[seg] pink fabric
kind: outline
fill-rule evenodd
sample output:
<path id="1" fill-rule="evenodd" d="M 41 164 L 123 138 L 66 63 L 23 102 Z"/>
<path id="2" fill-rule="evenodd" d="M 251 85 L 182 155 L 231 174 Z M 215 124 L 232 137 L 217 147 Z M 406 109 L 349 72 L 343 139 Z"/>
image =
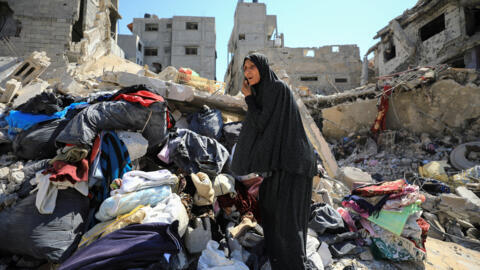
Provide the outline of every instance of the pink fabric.
<path id="1" fill-rule="evenodd" d="M 348 226 L 350 231 L 355 232 L 357 231 L 357 229 L 353 220 L 348 211 L 349 210 L 347 210 L 343 208 L 339 208 L 338 207 L 337 212 L 339 212 L 342 217 L 344 221 Z"/>
<path id="2" fill-rule="evenodd" d="M 358 205 L 355 201 L 351 200 L 349 201 L 342 201 L 342 204 L 343 206 L 351 209 L 358 213 L 361 217 L 366 218 L 367 218 L 369 217 L 369 213 Z"/>
<path id="3" fill-rule="evenodd" d="M 407 185 L 407 186 L 403 188 L 401 192 L 393 194 L 390 194 L 389 199 L 395 199 L 403 196 L 410 193 L 419 192 L 419 187 L 417 186 L 411 185 Z"/>
<path id="4" fill-rule="evenodd" d="M 257 177 L 242 181 L 241 181 L 242 183 L 247 189 L 248 194 L 253 196 L 258 199 L 258 195 L 260 186 L 263 180 L 263 178 L 261 177 Z"/>
<path id="5" fill-rule="evenodd" d="M 369 232 L 372 237 L 378 237 L 378 236 L 375 232 L 375 231 L 372 226 L 370 222 L 367 220 L 363 218 L 361 218 L 360 221 L 361 224 L 363 228 L 364 228 Z"/>

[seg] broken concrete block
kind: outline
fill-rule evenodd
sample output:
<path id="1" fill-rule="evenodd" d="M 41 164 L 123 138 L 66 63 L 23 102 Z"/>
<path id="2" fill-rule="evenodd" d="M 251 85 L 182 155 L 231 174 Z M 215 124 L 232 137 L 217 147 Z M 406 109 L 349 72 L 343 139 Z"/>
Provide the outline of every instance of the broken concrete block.
<path id="1" fill-rule="evenodd" d="M 115 83 L 123 87 L 128 87 L 130 86 L 142 84 L 151 89 L 161 96 L 166 97 L 167 91 L 167 87 L 166 83 L 162 80 L 157 79 L 143 76 L 127 72 L 106 72 L 103 77 L 102 77 L 104 81 L 111 82 Z"/>
<path id="2" fill-rule="evenodd" d="M 340 179 L 349 189 L 353 189 L 354 183 L 359 182 L 367 184 L 369 183 L 373 183 L 373 180 L 370 174 L 362 171 L 363 170 L 353 167 L 344 167 L 340 169 Z"/>
<path id="3" fill-rule="evenodd" d="M 441 194 L 440 197 L 440 202 L 439 207 L 445 207 L 458 210 L 465 209 L 465 204 L 466 206 L 467 201 L 465 198 L 452 194 Z"/>
<path id="4" fill-rule="evenodd" d="M 0 102 L 5 103 L 9 103 L 13 98 L 17 92 L 21 87 L 21 83 L 14 79 L 13 79 L 6 81 L 6 87 L 5 91 L 2 95 L 0 99 Z"/>
<path id="5" fill-rule="evenodd" d="M 12 107 L 13 108 L 15 109 L 37 95 L 38 95 L 45 91 L 46 89 L 49 85 L 47 82 L 40 80 L 41 81 L 34 82 L 24 87 L 20 90 L 18 92 L 18 96 L 14 99 Z"/>
<path id="6" fill-rule="evenodd" d="M 38 77 L 47 69 L 50 64 L 50 59 L 47 55 L 46 52 L 42 52 L 34 51 L 27 59 L 17 67 L 10 77 L 19 81 L 20 81 L 23 86 L 27 85 L 30 82 Z"/>
<path id="7" fill-rule="evenodd" d="M 438 197 L 425 192 L 422 192 L 422 193 L 425 197 L 425 202 L 422 203 L 421 206 L 424 210 L 426 210 L 430 212 L 434 212 L 440 200 Z"/>
<path id="8" fill-rule="evenodd" d="M 74 78 L 67 73 L 64 73 L 60 81 L 57 86 L 57 90 L 61 93 L 67 95 L 79 96 L 86 93 L 87 92 L 87 88 L 81 84 L 77 82 Z"/>
<path id="9" fill-rule="evenodd" d="M 459 187 L 458 186 L 455 190 L 458 195 L 463 198 L 467 200 L 466 209 L 474 211 L 480 209 L 480 198 L 477 196 L 470 190 L 463 186 Z"/>
<path id="10" fill-rule="evenodd" d="M 144 156 L 147 152 L 148 145 L 148 141 L 139 133 L 135 132 L 122 131 L 118 131 L 117 134 L 118 136 L 123 142 L 127 148 L 131 160 L 135 160 Z"/>
<path id="11" fill-rule="evenodd" d="M 158 74 L 158 78 L 165 81 L 175 81 L 176 75 L 177 77 L 177 72 L 178 72 L 176 68 L 172 66 L 169 66 L 163 70 Z"/>
<path id="12" fill-rule="evenodd" d="M 184 101 L 189 102 L 193 100 L 194 98 L 194 88 L 190 86 L 173 83 L 169 83 L 168 86 L 167 94 L 164 98 L 180 101 Z"/>

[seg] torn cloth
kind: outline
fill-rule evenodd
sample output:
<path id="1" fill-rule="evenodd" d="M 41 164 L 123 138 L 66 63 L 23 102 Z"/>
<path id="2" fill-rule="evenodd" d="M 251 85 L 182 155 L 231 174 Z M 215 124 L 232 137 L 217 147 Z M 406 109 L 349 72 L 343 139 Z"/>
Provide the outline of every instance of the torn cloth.
<path id="1" fill-rule="evenodd" d="M 381 97 L 380 102 L 377 107 L 378 107 L 378 111 L 377 116 L 373 125 L 371 128 L 371 132 L 375 135 L 377 134 L 379 130 L 385 130 L 386 128 L 386 115 L 388 111 L 389 107 L 389 98 L 392 93 L 391 86 L 389 85 L 385 85 L 383 91 L 383 93 Z"/>
<path id="2" fill-rule="evenodd" d="M 51 174 L 50 181 L 68 181 L 74 184 L 77 182 L 88 181 L 88 175 L 89 165 L 87 159 L 83 159 L 75 164 L 70 164 L 66 162 L 62 161 L 55 161 L 50 168 L 46 169 L 44 173 L 48 173 Z"/>
<path id="3" fill-rule="evenodd" d="M 55 209 L 58 190 L 66 189 L 71 187 L 79 191 L 82 195 L 87 196 L 88 194 L 88 183 L 84 181 L 73 184 L 69 181 L 57 182 L 50 181 L 49 178 L 52 176 L 48 174 L 45 175 L 40 171 L 36 173 L 36 176 L 29 182 L 33 185 L 37 185 L 38 193 L 37 191 L 35 204 L 40 214 L 52 214 Z"/>

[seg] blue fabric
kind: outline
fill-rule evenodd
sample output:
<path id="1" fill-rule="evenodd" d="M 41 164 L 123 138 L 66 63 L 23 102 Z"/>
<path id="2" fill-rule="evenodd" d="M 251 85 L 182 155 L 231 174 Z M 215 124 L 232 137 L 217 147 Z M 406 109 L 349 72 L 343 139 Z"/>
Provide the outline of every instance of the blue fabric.
<path id="1" fill-rule="evenodd" d="M 9 127 L 8 132 L 10 139 L 13 139 L 17 134 L 23 130 L 26 130 L 38 123 L 54 119 L 64 118 L 68 111 L 68 110 L 77 108 L 77 106 L 86 105 L 89 103 L 83 102 L 73 103 L 66 107 L 61 111 L 55 113 L 51 115 L 36 114 L 24 113 L 20 111 L 11 110 L 6 118 Z"/>
<path id="2" fill-rule="evenodd" d="M 105 131 L 102 136 L 102 140 L 100 148 L 100 165 L 104 178 L 102 185 L 102 191 L 100 195 L 100 201 L 103 201 L 110 196 L 110 185 L 112 181 L 118 178 L 122 178 L 124 173 L 132 170 L 132 166 L 128 151 L 125 145 L 119 138 L 115 132 Z"/>

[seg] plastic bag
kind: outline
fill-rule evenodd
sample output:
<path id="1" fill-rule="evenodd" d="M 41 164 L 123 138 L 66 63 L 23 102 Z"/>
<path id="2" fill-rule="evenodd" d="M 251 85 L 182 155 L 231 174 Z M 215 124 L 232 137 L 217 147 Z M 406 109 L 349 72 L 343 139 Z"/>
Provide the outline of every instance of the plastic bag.
<path id="1" fill-rule="evenodd" d="M 241 258 L 236 258 L 234 255 L 232 259 L 226 258 L 224 251 L 218 250 L 219 244 L 212 240 L 207 243 L 207 247 L 202 253 L 199 259 L 198 263 L 197 270 L 204 270 L 208 269 L 213 270 L 249 270 L 248 266 L 245 265 L 241 260 Z"/>
<path id="2" fill-rule="evenodd" d="M 61 262 L 70 256 L 75 249 L 84 229 L 89 207 L 89 199 L 73 189 L 59 190 L 57 199 L 58 203 L 54 210 L 53 214 L 47 215 L 40 214 L 35 207 L 36 193 L 32 194 L 20 201 L 14 206 L 0 212 L 0 250 L 6 251 L 11 253 L 28 255 L 40 259 L 46 259 L 52 262 Z"/>
<path id="3" fill-rule="evenodd" d="M 98 211 L 95 215 L 96 218 L 101 221 L 106 221 L 117 217 L 118 216 L 129 212 L 139 205 L 148 205 L 155 206 L 159 202 L 168 196 L 172 193 L 171 186 L 167 185 L 163 185 L 165 186 L 160 186 L 146 189 L 135 192 L 123 194 L 118 194 L 110 197 L 105 200 L 101 205 Z"/>
<path id="4" fill-rule="evenodd" d="M 222 134 L 223 125 L 223 121 L 221 111 L 215 109 L 211 109 L 207 106 L 203 106 L 199 112 L 193 114 L 190 122 L 189 129 L 201 135 L 202 135 L 219 140 Z"/>

